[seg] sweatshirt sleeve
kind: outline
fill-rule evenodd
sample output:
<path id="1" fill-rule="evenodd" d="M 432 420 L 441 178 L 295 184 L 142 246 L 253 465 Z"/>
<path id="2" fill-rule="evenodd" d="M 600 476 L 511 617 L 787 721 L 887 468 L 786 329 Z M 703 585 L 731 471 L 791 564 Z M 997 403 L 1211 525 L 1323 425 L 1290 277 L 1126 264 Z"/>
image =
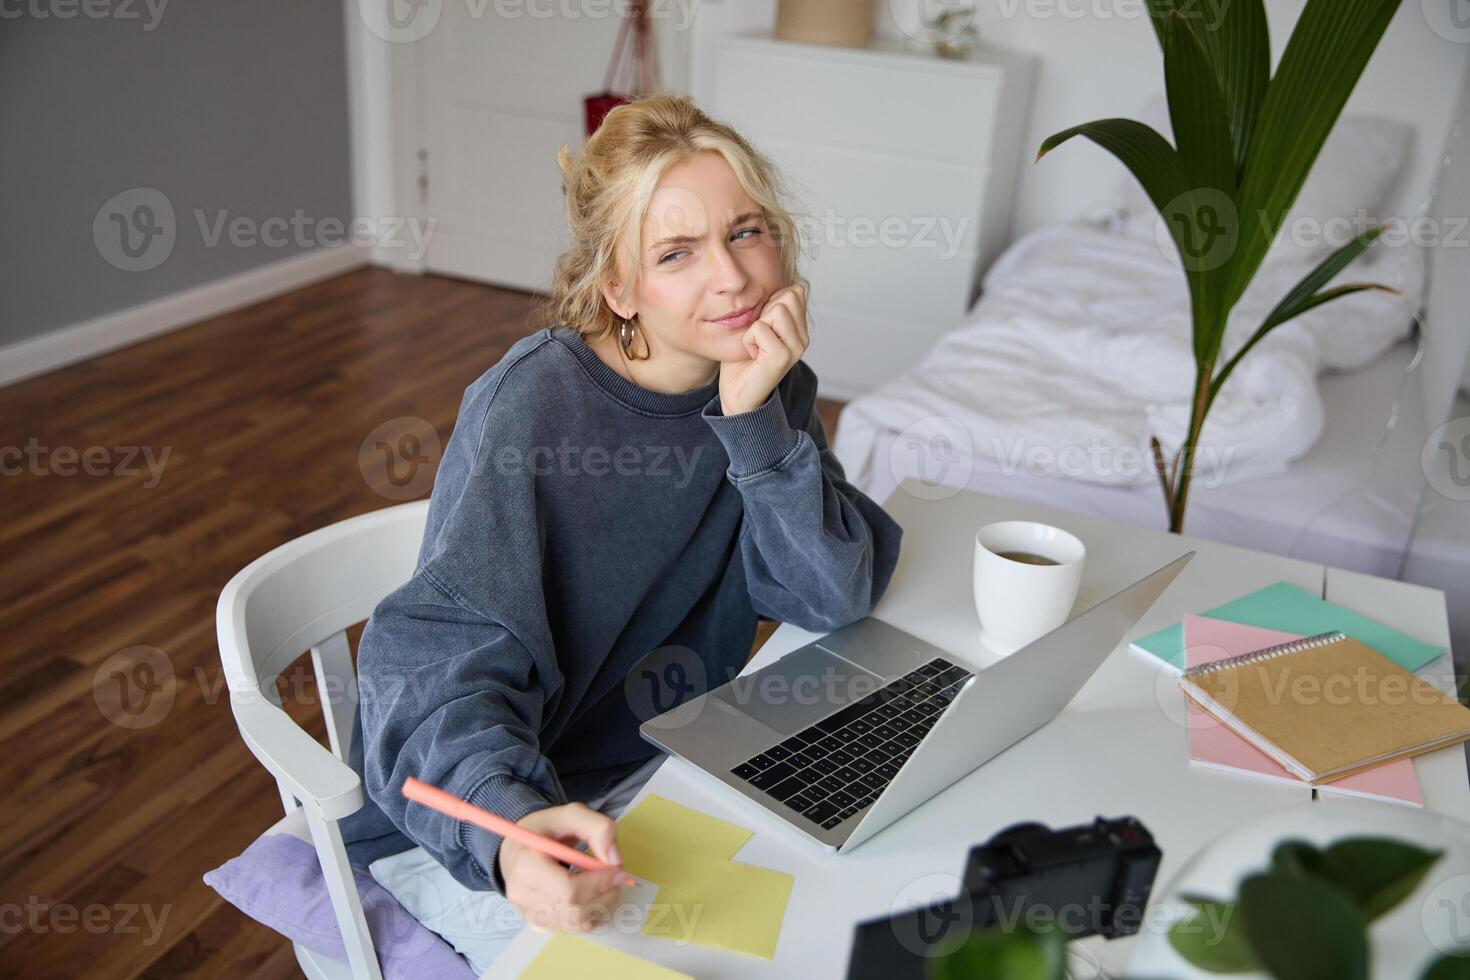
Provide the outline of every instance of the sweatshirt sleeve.
<path id="1" fill-rule="evenodd" d="M 400 790 L 410 775 L 515 822 L 534 810 L 568 802 L 554 765 L 543 752 L 542 734 L 560 706 L 565 680 L 549 626 L 544 591 L 544 546 L 533 475 L 524 468 L 497 466 L 495 450 L 546 444 L 540 414 L 528 409 L 542 388 L 514 371 L 526 356 L 507 358 L 468 389 L 436 474 L 415 574 L 378 604 L 362 634 L 358 655 L 364 790 L 404 835 L 427 850 L 467 889 L 505 893 L 497 862 L 502 837 L 405 799 Z"/>
<path id="2" fill-rule="evenodd" d="M 793 383 L 778 385 L 763 405 L 732 417 L 722 414 L 717 396 L 701 412 L 724 446 L 731 462 L 726 475 L 744 497 L 745 517 L 740 544 L 750 597 L 758 614 L 816 632 L 828 632 L 868 615 L 885 591 L 897 562 L 902 529 L 879 505 L 847 481 L 841 465 L 829 447 L 817 409 L 815 373 L 800 360 L 787 375 Z M 800 407 L 801 427 L 791 426 L 782 393 Z"/>
<path id="3" fill-rule="evenodd" d="M 379 603 L 362 635 L 358 662 L 366 792 L 404 834 L 439 860 L 462 885 L 477 890 L 506 891 L 496 861 L 502 837 L 407 800 L 400 791 L 410 775 L 515 822 L 532 811 L 567 801 L 552 764 L 542 755 L 537 741 L 549 689 L 559 684 L 559 679 L 542 676 L 532 655 L 510 630 L 469 610 L 422 566 L 410 580 Z"/>

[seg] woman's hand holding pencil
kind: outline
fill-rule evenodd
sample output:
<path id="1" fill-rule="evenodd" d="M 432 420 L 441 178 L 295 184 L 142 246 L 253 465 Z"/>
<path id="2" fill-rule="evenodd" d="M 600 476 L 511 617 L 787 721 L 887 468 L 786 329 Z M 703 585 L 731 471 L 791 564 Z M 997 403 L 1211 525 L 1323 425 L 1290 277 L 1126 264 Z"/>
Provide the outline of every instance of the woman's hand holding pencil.
<path id="1" fill-rule="evenodd" d="M 403 796 L 456 818 L 476 824 L 504 838 L 498 852 L 499 869 L 506 885 L 506 898 L 516 907 L 527 923 L 542 930 L 586 931 L 606 920 L 620 900 L 620 886 L 636 883 L 622 868 L 616 845 L 616 823 L 611 818 L 578 802 L 536 810 L 514 823 L 409 776 L 403 788 Z M 592 851 L 591 856 L 568 845 L 584 841 Z M 565 867 L 563 863 L 574 865 L 577 871 Z"/>

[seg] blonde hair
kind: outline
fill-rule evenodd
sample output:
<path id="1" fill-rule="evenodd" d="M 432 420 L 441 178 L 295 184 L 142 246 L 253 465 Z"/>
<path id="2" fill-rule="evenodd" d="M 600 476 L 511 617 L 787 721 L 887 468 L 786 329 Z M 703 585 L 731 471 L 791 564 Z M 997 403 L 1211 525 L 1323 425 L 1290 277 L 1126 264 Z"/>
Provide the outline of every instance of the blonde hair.
<path id="1" fill-rule="evenodd" d="M 743 188 L 764 212 L 767 227 L 778 249 L 783 287 L 798 282 L 799 243 L 796 223 L 786 205 L 787 191 L 773 164 L 730 127 L 711 119 L 687 96 L 662 94 L 641 96 L 610 111 L 576 157 L 563 145 L 557 154 L 571 245 L 555 262 L 551 297 L 541 305 L 543 324 L 562 323 L 588 338 L 615 333 L 620 319 L 608 305 L 600 287 L 604 282 L 621 281 L 620 299 L 628 303 L 636 276 L 642 276 L 643 221 L 656 185 L 666 171 L 702 151 L 718 151 L 728 163 Z M 617 269 L 617 243 L 630 235 L 633 247 L 626 257 L 632 276 Z"/>

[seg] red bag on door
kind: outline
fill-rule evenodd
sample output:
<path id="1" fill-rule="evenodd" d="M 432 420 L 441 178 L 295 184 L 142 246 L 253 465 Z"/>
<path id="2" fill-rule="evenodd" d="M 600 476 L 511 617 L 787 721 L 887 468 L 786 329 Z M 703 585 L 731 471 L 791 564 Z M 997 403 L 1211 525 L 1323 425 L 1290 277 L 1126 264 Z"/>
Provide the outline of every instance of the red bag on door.
<path id="1" fill-rule="evenodd" d="M 643 0 L 632 0 L 629 16 L 624 18 L 620 26 L 613 55 L 606 74 L 602 91 L 584 98 L 586 135 L 590 137 L 598 128 L 609 111 L 639 95 L 652 93 L 658 89 L 657 72 L 647 14 Z M 624 44 L 630 29 L 635 37 L 626 71 L 634 77 L 623 86 L 621 95 L 613 87 L 614 75 L 624 68 L 623 62 Z"/>

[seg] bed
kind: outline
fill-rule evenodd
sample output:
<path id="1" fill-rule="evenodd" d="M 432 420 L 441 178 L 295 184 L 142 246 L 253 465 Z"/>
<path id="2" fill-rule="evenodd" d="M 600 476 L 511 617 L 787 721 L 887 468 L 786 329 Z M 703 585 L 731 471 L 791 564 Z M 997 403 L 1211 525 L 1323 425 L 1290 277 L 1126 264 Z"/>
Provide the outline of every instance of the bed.
<path id="1" fill-rule="evenodd" d="M 1317 443 L 1278 474 L 1192 488 L 1184 531 L 1191 535 L 1390 577 L 1397 577 L 1424 486 L 1419 467 L 1420 426 L 1402 419 L 1384 439 L 1390 407 L 1402 386 L 1418 341 L 1399 341 L 1371 364 L 1358 370 L 1328 373 L 1321 378 L 1325 425 Z M 1157 483 L 1120 486 L 1083 481 L 1039 467 L 1013 467 L 984 455 L 955 456 L 965 440 L 952 421 L 930 426 L 886 424 L 884 406 L 904 381 L 871 397 L 854 400 L 842 411 L 834 450 L 851 480 L 876 500 L 883 501 L 909 476 L 923 480 L 928 495 L 943 495 L 946 486 L 1035 501 L 1144 526 L 1167 527 L 1162 492 Z"/>

